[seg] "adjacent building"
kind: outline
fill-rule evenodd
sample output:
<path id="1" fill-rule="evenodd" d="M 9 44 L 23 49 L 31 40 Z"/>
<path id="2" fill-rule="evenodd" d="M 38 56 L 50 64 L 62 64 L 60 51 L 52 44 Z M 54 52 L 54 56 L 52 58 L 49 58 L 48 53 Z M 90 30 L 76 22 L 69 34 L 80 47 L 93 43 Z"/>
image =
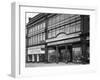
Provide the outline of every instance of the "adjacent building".
<path id="1" fill-rule="evenodd" d="M 90 61 L 89 55 L 90 57 L 89 48 L 89 15 L 65 14 L 61 14 L 43 13 L 39 13 L 39 14 L 33 17 L 34 18 L 29 18 L 29 21 L 26 26 L 26 60 L 27 63 L 57 63 L 61 62 L 70 63 L 68 62 L 77 63 L 89 63 Z"/>

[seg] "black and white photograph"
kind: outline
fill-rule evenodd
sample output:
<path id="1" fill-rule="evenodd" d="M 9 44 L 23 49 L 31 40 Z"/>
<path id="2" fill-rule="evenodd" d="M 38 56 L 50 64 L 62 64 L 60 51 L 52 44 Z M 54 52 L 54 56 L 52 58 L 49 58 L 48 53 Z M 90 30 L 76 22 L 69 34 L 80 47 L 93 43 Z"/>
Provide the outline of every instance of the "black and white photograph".
<path id="1" fill-rule="evenodd" d="M 71 65 L 69 66 L 78 65 L 89 65 L 91 60 L 90 57 L 91 53 L 90 52 L 90 15 L 75 14 L 55 13 L 50 13 L 32 12 L 26 12 L 25 15 L 25 52 L 25 67 L 34 67 L 51 66 L 66 66 Z"/>
<path id="2" fill-rule="evenodd" d="M 25 76 L 25 77 L 52 76 L 58 76 L 65 75 L 65 78 L 70 75 L 69 79 L 74 74 L 84 74 L 93 73 L 97 71 L 97 65 L 99 60 L 97 60 L 97 59 L 99 52 L 97 52 L 96 45 L 95 45 L 97 38 L 96 39 L 97 34 L 95 33 L 98 32 L 94 29 L 97 29 L 96 24 L 96 10 L 95 8 L 68 6 L 66 4 L 66 7 L 60 6 L 43 6 L 35 5 L 31 3 L 12 3 L 12 28 L 11 26 L 12 34 L 12 46 L 11 61 L 12 75 L 15 77 L 21 77 Z M 80 78 L 78 79 L 81 79 L 81 75 Z"/>

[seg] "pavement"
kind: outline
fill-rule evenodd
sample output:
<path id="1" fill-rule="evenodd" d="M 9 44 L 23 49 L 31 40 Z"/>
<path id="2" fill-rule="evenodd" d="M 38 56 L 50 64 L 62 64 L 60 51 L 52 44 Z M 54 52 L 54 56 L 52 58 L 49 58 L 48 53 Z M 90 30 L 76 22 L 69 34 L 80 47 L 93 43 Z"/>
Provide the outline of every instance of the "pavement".
<path id="1" fill-rule="evenodd" d="M 58 63 L 26 63 L 26 65 L 24 66 L 29 67 L 38 67 L 51 66 L 56 66 L 69 65 L 83 65 L 81 64 L 70 63 L 66 63 L 60 62 Z"/>

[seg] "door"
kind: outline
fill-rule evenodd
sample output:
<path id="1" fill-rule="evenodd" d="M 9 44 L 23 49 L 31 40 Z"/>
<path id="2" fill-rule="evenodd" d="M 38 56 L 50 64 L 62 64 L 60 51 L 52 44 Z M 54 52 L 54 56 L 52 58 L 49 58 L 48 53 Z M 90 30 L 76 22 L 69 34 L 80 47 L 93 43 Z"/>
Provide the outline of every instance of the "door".
<path id="1" fill-rule="evenodd" d="M 60 46 L 59 49 L 59 62 L 63 62 L 64 60 L 65 48 L 65 46 Z"/>

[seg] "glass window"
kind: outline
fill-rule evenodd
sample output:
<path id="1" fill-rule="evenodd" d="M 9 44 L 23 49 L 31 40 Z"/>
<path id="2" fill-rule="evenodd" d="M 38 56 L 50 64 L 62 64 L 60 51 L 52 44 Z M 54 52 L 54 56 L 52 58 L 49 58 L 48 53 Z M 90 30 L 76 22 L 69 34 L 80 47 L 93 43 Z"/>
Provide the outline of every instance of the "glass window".
<path id="1" fill-rule="evenodd" d="M 31 45 L 32 40 L 33 39 L 29 38 L 29 45 Z"/>
<path id="2" fill-rule="evenodd" d="M 71 25 L 70 23 L 70 33 L 73 33 L 74 32 L 74 28 L 75 26 L 73 22 Z"/>
<path id="3" fill-rule="evenodd" d="M 43 27 L 41 23 L 40 25 L 40 29 L 44 28 Z"/>
<path id="4" fill-rule="evenodd" d="M 38 43 L 38 35 L 36 35 L 36 43 Z"/>
<path id="5" fill-rule="evenodd" d="M 71 25 L 70 29 L 70 33 L 73 33 L 73 27 Z"/>
<path id="6" fill-rule="evenodd" d="M 60 32 L 64 32 L 64 26 L 63 26 L 61 27 L 60 28 Z"/>
<path id="7" fill-rule="evenodd" d="M 43 33 L 43 40 L 45 40 L 45 33 Z"/>
<path id="8" fill-rule="evenodd" d="M 29 37 L 31 34 L 31 29 L 29 29 Z"/>
<path id="9" fill-rule="evenodd" d="M 33 35 L 32 44 L 34 44 L 34 37 Z"/>
<path id="10" fill-rule="evenodd" d="M 31 37 L 32 29 L 32 28 L 30 28 L 30 35 Z"/>
<path id="11" fill-rule="evenodd" d="M 30 45 L 30 37 L 28 40 L 28 45 Z"/>
<path id="12" fill-rule="evenodd" d="M 80 22 L 79 20 L 76 24 L 76 31 L 80 31 Z"/>
<path id="13" fill-rule="evenodd" d="M 37 43 L 39 43 L 39 35 L 37 35 Z"/>
<path id="14" fill-rule="evenodd" d="M 51 18 L 49 18 L 48 23 L 49 27 L 51 24 Z"/>
<path id="15" fill-rule="evenodd" d="M 74 61 L 77 61 L 81 59 L 81 53 L 82 55 L 81 48 L 82 47 L 77 47 L 73 48 L 73 57 Z"/>
<path id="16" fill-rule="evenodd" d="M 51 29 L 48 33 L 48 38 L 51 38 Z"/>
<path id="17" fill-rule="evenodd" d="M 38 43 L 40 43 L 40 34 L 38 34 Z"/>
<path id="18" fill-rule="evenodd" d="M 32 35 L 34 35 L 34 27 L 32 28 L 33 30 L 32 31 Z"/>
<path id="19" fill-rule="evenodd" d="M 43 29 L 45 29 L 45 22 L 43 22 Z"/>
<path id="20" fill-rule="evenodd" d="M 38 26 L 37 24 L 38 32 L 40 29 L 39 24 Z"/>
<path id="21" fill-rule="evenodd" d="M 32 61 L 32 55 L 28 55 L 28 61 Z"/>
<path id="22" fill-rule="evenodd" d="M 60 30 L 59 32 L 59 28 L 57 28 L 56 31 L 56 35 L 59 34 Z"/>
<path id="23" fill-rule="evenodd" d="M 36 30 L 35 28 L 36 32 L 37 32 L 38 27 L 36 26 L 38 25 L 35 26 Z"/>
<path id="24" fill-rule="evenodd" d="M 40 41 L 42 41 L 42 32 L 40 35 Z"/>
<path id="25" fill-rule="evenodd" d="M 72 32 L 75 32 L 75 26 L 72 27 Z"/>
<path id="26" fill-rule="evenodd" d="M 52 37 L 55 37 L 55 30 L 56 29 L 52 30 Z"/>
<path id="27" fill-rule="evenodd" d="M 37 38 L 35 34 L 34 39 L 34 44 L 38 43 L 37 42 L 37 39 L 35 38 Z"/>
<path id="28" fill-rule="evenodd" d="M 36 33 L 36 29 L 34 25 L 34 35 Z"/>
<path id="29" fill-rule="evenodd" d="M 33 38 L 31 36 L 31 44 L 32 46 L 32 42 Z"/>
<path id="30" fill-rule="evenodd" d="M 42 34 L 42 41 L 43 39 L 43 32 Z"/>
<path id="31" fill-rule="evenodd" d="M 69 28 L 70 29 L 69 27 L 71 26 L 67 25 L 66 24 L 65 29 L 66 34 L 69 34 L 70 32 Z"/>

